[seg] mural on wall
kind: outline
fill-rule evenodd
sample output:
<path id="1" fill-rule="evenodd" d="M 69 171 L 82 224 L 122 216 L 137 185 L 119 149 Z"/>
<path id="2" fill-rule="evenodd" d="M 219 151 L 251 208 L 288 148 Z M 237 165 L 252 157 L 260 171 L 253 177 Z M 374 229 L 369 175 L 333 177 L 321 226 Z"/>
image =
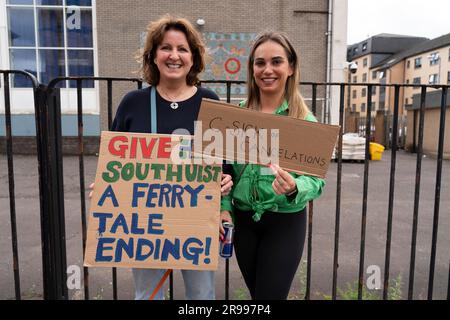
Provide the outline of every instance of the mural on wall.
<path id="1" fill-rule="evenodd" d="M 204 73 L 202 74 L 201 79 L 208 80 L 219 80 L 242 81 L 246 81 L 247 75 L 247 58 L 249 53 L 251 41 L 256 38 L 256 33 L 213 33 L 205 32 L 203 35 L 207 48 L 208 56 L 206 60 L 206 68 Z M 220 95 L 226 95 L 226 86 L 222 84 L 206 84 L 204 85 Z M 245 94 L 246 89 L 244 85 L 233 85 L 231 88 L 231 94 L 236 95 Z"/>

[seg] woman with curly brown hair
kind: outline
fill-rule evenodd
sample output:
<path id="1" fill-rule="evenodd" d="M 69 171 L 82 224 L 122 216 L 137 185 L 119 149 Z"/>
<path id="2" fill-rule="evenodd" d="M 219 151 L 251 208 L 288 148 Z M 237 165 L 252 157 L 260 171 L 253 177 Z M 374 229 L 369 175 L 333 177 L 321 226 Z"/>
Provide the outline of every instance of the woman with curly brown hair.
<path id="1" fill-rule="evenodd" d="M 194 135 L 194 123 L 197 119 L 202 98 L 220 99 L 215 93 L 207 89 L 196 86 L 199 82 L 198 76 L 203 70 L 205 66 L 204 58 L 205 47 L 199 34 L 188 20 L 169 16 L 164 17 L 148 25 L 144 50 L 141 55 L 143 77 L 151 87 L 130 92 L 124 97 L 119 106 L 112 127 L 112 131 L 172 134 L 181 129 Z M 215 299 L 214 280 L 214 271 L 182 270 L 186 291 L 186 299 Z M 154 299 L 163 299 L 163 290 L 158 290 L 157 286 L 167 270 L 160 269 L 140 269 L 134 268 L 133 272 L 136 299 L 149 299 L 152 293 L 156 294 Z M 231 176 L 223 174 L 222 179 L 222 195 L 226 194 L 232 187 Z M 154 108 L 151 110 L 152 103 Z"/>

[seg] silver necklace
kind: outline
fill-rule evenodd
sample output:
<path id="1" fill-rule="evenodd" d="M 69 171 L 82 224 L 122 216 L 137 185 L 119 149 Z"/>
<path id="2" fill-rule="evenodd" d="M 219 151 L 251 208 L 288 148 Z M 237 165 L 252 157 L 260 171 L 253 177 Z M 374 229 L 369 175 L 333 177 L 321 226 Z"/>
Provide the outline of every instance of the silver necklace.
<path id="1" fill-rule="evenodd" d="M 173 110 L 178 109 L 179 105 L 176 101 L 173 101 L 173 100 L 166 92 L 162 90 L 162 91 L 167 98 L 169 98 L 169 101 L 171 101 L 170 106 Z"/>

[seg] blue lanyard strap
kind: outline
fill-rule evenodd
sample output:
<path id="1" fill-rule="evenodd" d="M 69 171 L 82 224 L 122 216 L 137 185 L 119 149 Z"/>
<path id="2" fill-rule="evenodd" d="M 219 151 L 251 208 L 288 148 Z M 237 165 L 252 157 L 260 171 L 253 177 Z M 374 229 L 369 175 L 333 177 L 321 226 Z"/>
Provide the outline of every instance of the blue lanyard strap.
<path id="1" fill-rule="evenodd" d="M 150 102 L 151 114 L 151 133 L 157 133 L 157 122 L 156 103 L 156 90 L 154 86 L 151 86 Z"/>

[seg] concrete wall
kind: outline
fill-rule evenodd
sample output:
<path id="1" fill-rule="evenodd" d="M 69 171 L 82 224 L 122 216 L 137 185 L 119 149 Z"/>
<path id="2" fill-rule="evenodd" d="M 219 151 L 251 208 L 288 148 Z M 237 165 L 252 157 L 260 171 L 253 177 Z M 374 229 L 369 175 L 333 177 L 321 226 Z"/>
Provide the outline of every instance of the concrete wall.
<path id="1" fill-rule="evenodd" d="M 433 157 L 437 156 L 439 138 L 440 116 L 440 108 L 425 109 L 424 127 L 423 138 L 423 149 L 424 153 Z M 415 129 L 416 137 L 416 144 L 418 143 L 419 123 L 419 110 L 414 111 L 408 109 L 407 114 L 408 121 L 407 128 L 408 128 L 405 148 L 412 151 L 414 138 L 414 113 L 416 118 L 416 131 Z M 445 126 L 444 141 L 444 159 L 450 159 L 450 117 L 448 116 L 450 113 L 450 107 L 447 106 L 446 114 L 447 113 Z"/>

